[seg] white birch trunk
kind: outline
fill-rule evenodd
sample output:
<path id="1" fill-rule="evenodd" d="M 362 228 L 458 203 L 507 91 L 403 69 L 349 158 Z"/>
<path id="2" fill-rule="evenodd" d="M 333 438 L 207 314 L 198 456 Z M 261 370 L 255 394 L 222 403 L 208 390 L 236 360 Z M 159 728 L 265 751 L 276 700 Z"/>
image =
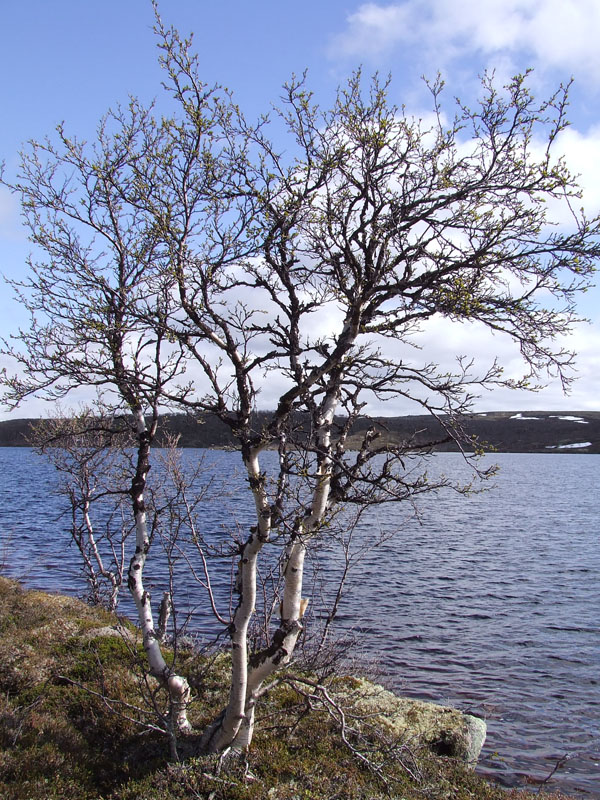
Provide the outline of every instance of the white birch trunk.
<path id="1" fill-rule="evenodd" d="M 252 739 L 255 721 L 255 707 L 263 682 L 280 667 L 289 662 L 303 627 L 301 621 L 306 605 L 302 597 L 303 573 L 307 542 L 321 523 L 329 501 L 331 481 L 331 427 L 338 401 L 338 389 L 332 386 L 324 403 L 322 414 L 317 426 L 317 440 L 319 455 L 316 477 L 317 481 L 310 508 L 288 548 L 285 571 L 281 622 L 271 645 L 253 659 L 249 670 L 247 637 L 248 625 L 255 606 L 257 557 L 264 544 L 269 539 L 271 526 L 271 509 L 260 473 L 258 450 L 253 450 L 245 459 L 249 480 L 256 506 L 258 525 L 244 545 L 240 556 L 239 579 L 240 599 L 232 624 L 232 681 L 228 705 L 203 735 L 201 746 L 205 752 L 214 753 L 230 748 L 235 751 L 248 749 Z"/>
<path id="2" fill-rule="evenodd" d="M 278 669 L 288 663 L 292 657 L 298 638 L 303 628 L 301 620 L 306 608 L 307 601 L 302 598 L 303 573 L 308 541 L 321 523 L 329 501 L 332 462 L 330 454 L 331 438 L 330 432 L 338 399 L 337 391 L 333 391 L 326 400 L 317 433 L 317 442 L 322 455 L 317 471 L 317 481 L 310 508 L 295 538 L 288 547 L 284 577 L 284 589 L 280 625 L 275 635 L 271 646 L 258 655 L 248 674 L 243 719 L 232 745 L 236 750 L 248 749 L 253 736 L 255 720 L 255 707 L 264 681 Z"/>
<path id="3" fill-rule="evenodd" d="M 229 747 L 237 748 L 236 738 L 245 720 L 248 691 L 248 626 L 256 605 L 257 560 L 259 552 L 269 539 L 271 526 L 271 515 L 270 506 L 260 473 L 259 458 L 259 450 L 253 450 L 245 459 L 249 480 L 256 506 L 258 524 L 242 547 L 238 573 L 238 586 L 240 597 L 231 626 L 232 666 L 232 677 L 228 704 L 220 716 L 215 720 L 202 737 L 201 748 L 204 752 L 213 753 L 220 752 Z"/>
<path id="4" fill-rule="evenodd" d="M 89 512 L 90 508 L 90 504 L 87 499 L 84 504 L 83 512 L 84 522 L 86 530 L 88 547 L 98 567 L 99 574 L 110 582 L 111 588 L 108 610 L 115 611 L 117 604 L 123 565 L 121 561 L 120 572 L 118 578 L 112 570 L 107 570 L 104 565 L 103 559 L 97 546 L 93 527 Z"/>
<path id="5" fill-rule="evenodd" d="M 147 655 L 151 674 L 157 678 L 167 689 L 169 693 L 172 725 L 179 733 L 188 733 L 192 730 L 187 717 L 187 709 L 190 699 L 190 688 L 185 678 L 174 673 L 164 660 L 155 628 L 149 593 L 144 589 L 143 572 L 150 544 L 144 498 L 144 491 L 148 469 L 148 445 L 146 441 L 148 434 L 143 413 L 139 409 L 135 415 L 140 446 L 138 458 L 138 470 L 132 489 L 132 496 L 135 519 L 136 539 L 136 549 L 129 566 L 128 585 L 137 609 L 139 622 L 143 637 L 143 645 Z"/>

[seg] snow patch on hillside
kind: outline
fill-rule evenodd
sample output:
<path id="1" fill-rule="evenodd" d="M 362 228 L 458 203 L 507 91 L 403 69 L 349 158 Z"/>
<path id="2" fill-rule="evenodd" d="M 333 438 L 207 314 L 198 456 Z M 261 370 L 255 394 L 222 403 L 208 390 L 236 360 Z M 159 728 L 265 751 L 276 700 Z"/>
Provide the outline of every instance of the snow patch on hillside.
<path id="1" fill-rule="evenodd" d="M 576 443 L 561 445 L 552 445 L 546 446 L 546 449 L 572 449 L 585 448 L 591 446 L 593 442 L 584 442 L 580 443 Z"/>

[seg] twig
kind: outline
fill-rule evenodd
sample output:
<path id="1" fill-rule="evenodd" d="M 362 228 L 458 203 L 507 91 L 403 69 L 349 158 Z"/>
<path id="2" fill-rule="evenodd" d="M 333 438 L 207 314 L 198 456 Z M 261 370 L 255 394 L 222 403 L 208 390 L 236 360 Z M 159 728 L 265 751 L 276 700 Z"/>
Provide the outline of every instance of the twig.
<path id="1" fill-rule="evenodd" d="M 168 735 L 168 730 L 152 724 L 148 722 L 144 722 L 128 715 L 124 714 L 113 707 L 113 704 L 122 706 L 136 711 L 140 714 L 148 716 L 154 716 L 155 714 L 122 700 L 108 698 L 107 696 L 100 692 L 95 691 L 87 686 L 66 676 L 61 675 L 57 675 L 57 679 L 77 687 L 102 700 L 103 702 L 111 712 L 116 714 L 123 719 L 130 721 L 150 731 L 158 732 L 164 735 Z"/>

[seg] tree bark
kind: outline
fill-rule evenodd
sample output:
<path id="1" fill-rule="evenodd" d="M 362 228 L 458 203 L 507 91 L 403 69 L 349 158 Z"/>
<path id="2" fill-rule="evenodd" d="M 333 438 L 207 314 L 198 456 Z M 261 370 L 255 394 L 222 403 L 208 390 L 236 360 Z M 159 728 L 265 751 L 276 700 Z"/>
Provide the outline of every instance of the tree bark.
<path id="1" fill-rule="evenodd" d="M 130 563 L 128 575 L 128 587 L 135 602 L 143 638 L 143 645 L 147 656 L 151 674 L 159 680 L 167 689 L 169 694 L 171 723 L 176 731 L 182 733 L 189 733 L 192 729 L 187 717 L 187 709 L 191 693 L 189 685 L 184 677 L 176 674 L 166 663 L 161 651 L 159 638 L 155 629 L 150 594 L 144 589 L 143 572 L 150 545 L 144 495 L 148 471 L 150 467 L 149 458 L 151 438 L 141 409 L 136 409 L 134 413 L 139 444 L 135 474 L 131 488 L 136 534 L 136 549 Z"/>
<path id="2" fill-rule="evenodd" d="M 316 477 L 317 481 L 309 510 L 288 546 L 284 576 L 284 588 L 280 624 L 269 647 L 250 657 L 250 668 L 246 683 L 245 701 L 242 719 L 232 745 L 237 751 L 248 749 L 253 736 L 255 720 L 255 707 L 265 680 L 276 671 L 291 660 L 298 638 L 303 629 L 301 621 L 308 601 L 302 597 L 303 573 L 308 542 L 321 523 L 327 508 L 330 494 L 332 461 L 331 456 L 331 427 L 338 401 L 337 387 L 333 386 L 326 396 L 317 426 L 316 438 L 318 455 Z"/>
<path id="3" fill-rule="evenodd" d="M 250 485 L 255 501 L 258 522 L 241 549 L 238 569 L 237 584 L 239 599 L 230 628 L 232 655 L 232 677 L 228 704 L 220 715 L 205 732 L 201 741 L 201 748 L 204 752 L 213 753 L 220 752 L 231 746 L 238 747 L 235 743 L 240 729 L 245 721 L 248 692 L 248 626 L 255 608 L 257 576 L 257 559 L 262 548 L 269 539 L 271 526 L 271 512 L 263 477 L 260 471 L 258 448 L 251 448 L 244 456 Z"/>

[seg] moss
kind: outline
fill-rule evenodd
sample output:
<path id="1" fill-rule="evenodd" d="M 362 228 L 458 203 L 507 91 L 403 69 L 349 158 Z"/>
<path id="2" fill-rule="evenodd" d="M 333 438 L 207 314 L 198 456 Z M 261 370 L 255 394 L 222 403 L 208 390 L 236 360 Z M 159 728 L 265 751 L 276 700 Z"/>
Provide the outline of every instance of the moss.
<path id="1" fill-rule="evenodd" d="M 130 673 L 133 662 L 141 662 L 144 656 L 143 648 L 137 647 L 117 636 L 108 637 L 104 636 L 96 638 L 82 640 L 81 637 L 76 636 L 58 644 L 53 650 L 55 658 L 62 658 L 68 667 L 64 674 L 69 678 L 83 682 L 102 679 L 108 667 L 111 671 Z"/>

